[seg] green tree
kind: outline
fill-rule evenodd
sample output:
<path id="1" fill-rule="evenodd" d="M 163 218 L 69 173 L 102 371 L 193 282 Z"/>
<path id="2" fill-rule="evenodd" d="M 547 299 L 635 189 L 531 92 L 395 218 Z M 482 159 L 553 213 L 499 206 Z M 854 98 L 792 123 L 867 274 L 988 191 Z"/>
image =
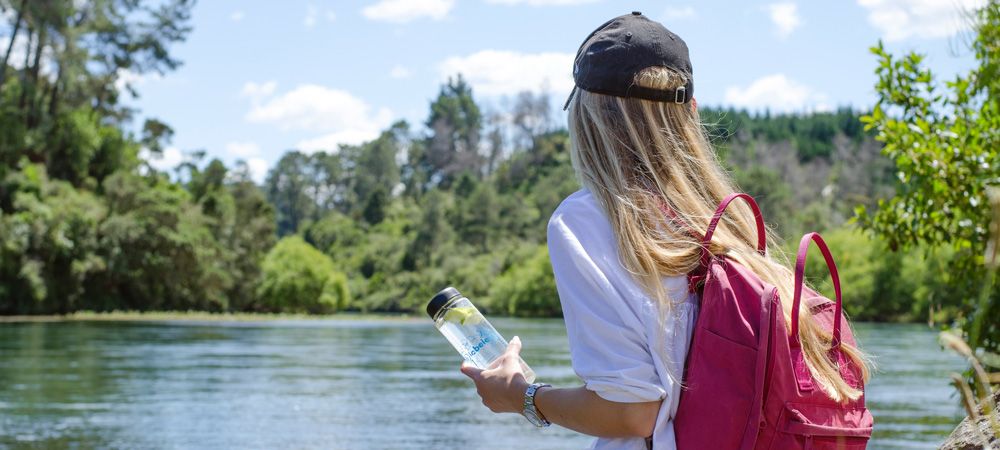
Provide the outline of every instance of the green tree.
<path id="1" fill-rule="evenodd" d="M 507 314 L 525 316 L 561 316 L 561 306 L 559 302 L 547 247 L 541 245 L 536 247 L 536 251 L 526 260 L 512 266 L 497 279 L 490 294 L 492 304 L 506 310 Z"/>
<path id="2" fill-rule="evenodd" d="M 198 204 L 215 241 L 221 246 L 218 262 L 233 280 L 226 294 L 230 309 L 242 310 L 254 307 L 254 288 L 259 280 L 261 263 L 265 254 L 275 243 L 275 217 L 273 208 L 264 196 L 260 188 L 253 183 L 246 172 L 230 171 L 219 159 L 214 159 L 202 169 L 195 166 L 191 168 L 186 186 L 194 202 Z"/>
<path id="3" fill-rule="evenodd" d="M 124 93 L 137 94 L 127 77 L 151 72 L 163 73 L 176 68 L 180 63 L 169 51 L 170 45 L 184 40 L 190 31 L 189 22 L 193 0 L 171 0 L 160 2 L 105 0 L 82 2 L 67 0 L 26 1 L 0 0 L 0 9 L 10 12 L 12 35 L 5 50 L 0 75 L 0 97 L 8 119 L 15 119 L 22 127 L 24 139 L 16 143 L 18 153 L 34 161 L 45 162 L 52 175 L 79 184 L 84 181 L 88 162 L 100 153 L 102 140 L 96 124 L 120 126 L 131 118 L 132 111 L 120 104 L 119 99 Z M 10 57 L 16 42 L 26 42 L 23 61 L 12 61 Z M 43 75 L 43 66 L 51 69 Z"/>
<path id="4" fill-rule="evenodd" d="M 361 199 L 368 203 L 375 192 L 382 191 L 381 195 L 387 195 L 393 191 L 400 180 L 400 172 L 396 160 L 400 150 L 400 144 L 408 133 L 408 125 L 404 122 L 397 122 L 373 141 L 362 145 L 351 164 L 354 170 L 353 177 L 354 189 L 356 198 Z"/>
<path id="5" fill-rule="evenodd" d="M 315 217 L 315 203 L 309 195 L 310 188 L 315 189 L 315 183 L 307 177 L 310 164 L 310 159 L 308 155 L 297 151 L 293 151 L 285 154 L 269 172 L 265 184 L 265 190 L 269 201 L 274 205 L 277 215 L 277 229 L 279 237 L 296 232 L 302 222 Z"/>
<path id="6" fill-rule="evenodd" d="M 98 226 L 105 217 L 106 209 L 99 198 L 86 191 L 78 191 L 65 181 L 48 179 L 43 165 L 24 164 L 20 171 L 10 174 L 4 184 L 17 186 L 10 211 L 0 213 L 0 314 L 50 313 L 64 313 L 87 306 L 85 299 L 88 278 L 104 269 L 104 261 L 98 254 Z"/>
<path id="7" fill-rule="evenodd" d="M 480 183 L 467 195 L 461 195 L 457 203 L 456 214 L 457 231 L 464 242 L 475 246 L 482 251 L 487 251 L 490 247 L 490 243 L 503 230 L 499 230 L 499 201 L 494 187 L 489 183 Z"/>
<path id="8" fill-rule="evenodd" d="M 121 308 L 141 310 L 188 309 L 220 311 L 229 309 L 228 291 L 232 288 L 233 278 L 227 267 L 227 250 L 213 235 L 211 218 L 206 216 L 183 188 L 162 178 L 145 178 L 137 175 L 119 172 L 106 179 L 103 186 L 109 216 L 98 227 L 100 255 L 106 262 L 106 270 L 93 278 L 91 291 L 95 304 L 105 305 L 97 309 Z"/>
<path id="9" fill-rule="evenodd" d="M 792 194 L 790 188 L 776 171 L 763 166 L 753 166 L 746 170 L 739 170 L 735 172 L 736 181 L 741 190 L 752 195 L 760 207 L 761 211 L 765 218 L 772 218 L 781 217 L 793 211 L 792 204 Z M 786 228 L 790 225 L 791 220 L 782 220 L 781 224 Z M 788 232 L 787 228 L 780 231 Z"/>
<path id="10" fill-rule="evenodd" d="M 483 117 L 473 98 L 471 86 L 459 75 L 442 86 L 437 98 L 430 105 L 430 116 L 425 124 L 432 132 L 423 153 L 425 160 L 424 166 L 428 167 L 430 172 L 426 178 L 432 182 L 439 182 L 448 187 L 456 176 L 465 172 L 481 174 L 485 159 L 479 152 L 479 144 Z"/>
<path id="11" fill-rule="evenodd" d="M 951 272 L 959 275 L 951 285 L 958 295 L 966 295 L 965 313 L 975 317 L 965 322 L 971 345 L 995 351 L 1000 345 L 1000 290 L 995 289 L 996 279 L 987 280 L 983 262 L 989 216 L 986 194 L 987 187 L 1000 182 L 1000 93 L 1000 3 L 988 2 L 983 8 L 975 12 L 976 36 L 971 46 L 978 64 L 969 71 L 941 85 L 923 64 L 923 56 L 912 52 L 899 58 L 889 54 L 880 43 L 871 50 L 878 58 L 876 90 L 880 99 L 871 113 L 863 118 L 866 128 L 876 132 L 876 138 L 885 144 L 883 151 L 895 164 L 900 183 L 896 197 L 882 201 L 872 212 L 862 207 L 857 210 L 858 221 L 866 229 L 886 240 L 893 249 L 925 245 L 932 246 L 949 245 L 957 252 Z M 975 293 L 985 284 L 994 284 L 993 295 L 978 305 Z"/>
<path id="12" fill-rule="evenodd" d="M 377 225 L 384 220 L 389 200 L 389 196 L 384 187 L 379 186 L 369 193 L 362 212 L 362 216 L 366 222 L 373 225 Z"/>
<path id="13" fill-rule="evenodd" d="M 243 310 L 251 308 L 255 301 L 255 288 L 261 276 L 261 265 L 266 254 L 273 246 L 276 240 L 276 227 L 274 210 L 259 187 L 248 179 L 239 179 L 226 186 L 235 206 L 233 219 L 226 222 L 228 226 L 219 237 L 232 255 L 229 271 L 235 280 L 228 293 L 230 309 Z"/>
<path id="14" fill-rule="evenodd" d="M 269 311 L 320 313 L 330 313 L 344 308 L 350 303 L 350 297 L 346 277 L 335 269 L 330 259 L 297 236 L 289 236 L 278 242 L 263 261 L 261 281 L 257 289 L 257 296 L 262 308 Z"/>
<path id="15" fill-rule="evenodd" d="M 440 250 L 442 244 L 449 242 L 453 235 L 453 229 L 448 220 L 446 214 L 450 198 L 447 194 L 437 190 L 433 190 L 423 199 L 421 220 L 416 223 L 416 234 L 407 249 L 402 263 L 405 270 L 416 270 L 430 266 L 434 260 L 435 253 Z"/>

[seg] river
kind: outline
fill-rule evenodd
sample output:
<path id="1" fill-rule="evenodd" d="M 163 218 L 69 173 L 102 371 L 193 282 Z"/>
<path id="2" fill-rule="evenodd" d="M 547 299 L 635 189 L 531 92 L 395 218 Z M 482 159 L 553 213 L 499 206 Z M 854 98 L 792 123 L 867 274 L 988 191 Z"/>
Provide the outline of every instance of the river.
<path id="1" fill-rule="evenodd" d="M 332 319 L 324 320 L 238 322 L 216 321 L 110 322 L 81 321 L 0 323 L 0 448 L 242 448 L 405 449 L 562 449 L 587 447 L 592 438 L 558 427 L 535 429 L 517 415 L 494 415 L 482 406 L 470 381 L 458 372 L 459 357 L 426 319 Z M 963 416 L 947 373 L 965 369 L 962 359 L 939 349 L 934 331 L 919 325 L 857 324 L 856 332 L 863 347 L 877 357 L 878 371 L 866 394 L 876 420 L 875 436 L 869 448 L 935 448 Z M 571 366 L 562 320 L 497 319 L 493 322 L 504 336 L 520 335 L 524 343 L 523 357 L 544 381 L 567 387 L 578 383 Z"/>

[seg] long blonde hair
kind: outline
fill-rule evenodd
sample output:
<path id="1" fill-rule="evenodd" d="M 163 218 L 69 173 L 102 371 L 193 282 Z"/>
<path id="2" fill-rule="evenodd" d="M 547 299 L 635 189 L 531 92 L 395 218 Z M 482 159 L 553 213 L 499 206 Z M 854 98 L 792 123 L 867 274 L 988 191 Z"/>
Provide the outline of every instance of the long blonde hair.
<path id="1" fill-rule="evenodd" d="M 622 263 L 666 311 L 676 299 L 669 299 L 662 282 L 663 277 L 685 275 L 698 267 L 702 248 L 700 241 L 677 221 L 697 230 L 705 230 L 718 202 L 737 189 L 716 157 L 695 109 L 689 105 L 609 96 L 580 89 L 569 107 L 569 119 L 572 163 L 581 183 L 592 192 L 608 215 L 615 233 Z M 723 217 L 709 247 L 712 254 L 724 254 L 747 267 L 779 291 L 786 324 L 790 324 L 793 276 L 772 232 L 768 230 L 768 256 L 762 256 L 755 251 L 756 229 L 753 213 L 746 205 L 735 201 Z M 806 363 L 815 379 L 829 397 L 837 401 L 856 400 L 863 392 L 843 380 L 836 363 L 828 357 L 832 339 L 831 332 L 822 329 L 804 309 L 799 320 L 799 334 Z M 687 78 L 664 67 L 649 67 L 638 74 L 634 82 L 641 87 L 666 90 L 686 85 Z M 842 349 L 862 369 L 863 381 L 869 378 L 868 358 L 858 349 L 844 343 Z M 676 220 L 665 220 L 662 205 L 676 214 Z"/>

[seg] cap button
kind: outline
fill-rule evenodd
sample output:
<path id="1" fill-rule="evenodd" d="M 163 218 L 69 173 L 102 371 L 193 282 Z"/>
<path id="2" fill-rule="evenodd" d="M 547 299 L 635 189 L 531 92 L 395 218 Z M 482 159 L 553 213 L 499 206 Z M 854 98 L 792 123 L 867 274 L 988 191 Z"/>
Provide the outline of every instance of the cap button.
<path id="1" fill-rule="evenodd" d="M 632 11 L 632 15 L 638 16 L 642 14 L 641 12 L 637 11 Z"/>

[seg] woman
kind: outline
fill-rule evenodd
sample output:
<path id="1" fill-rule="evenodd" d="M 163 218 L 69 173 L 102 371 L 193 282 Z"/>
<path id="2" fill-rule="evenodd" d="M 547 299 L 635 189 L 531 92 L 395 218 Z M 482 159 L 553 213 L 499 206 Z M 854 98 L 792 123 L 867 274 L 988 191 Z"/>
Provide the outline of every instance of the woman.
<path id="1" fill-rule="evenodd" d="M 718 162 L 699 120 L 693 96 L 693 77 L 686 43 L 661 25 L 635 12 L 610 20 L 592 33 L 579 49 L 574 66 L 575 89 L 567 103 L 573 167 L 584 188 L 565 199 L 551 216 L 548 228 L 548 246 L 567 329 L 574 370 L 586 385 L 573 388 L 556 388 L 538 383 L 528 386 L 517 363 L 521 342 L 514 337 L 505 355 L 486 371 L 463 364 L 462 372 L 473 379 L 485 404 L 494 412 L 520 412 L 539 427 L 554 423 L 598 438 L 594 449 L 645 449 L 651 442 L 658 450 L 675 448 L 672 420 L 679 401 L 684 364 L 697 312 L 697 294 L 689 293 L 686 275 L 698 267 L 701 248 L 696 230 L 704 230 L 720 199 L 737 190 Z M 753 251 L 756 238 L 751 211 L 742 204 L 725 215 L 709 249 L 714 254 L 727 254 L 779 289 L 787 322 L 791 305 L 792 274 L 783 263 Z M 862 393 L 844 381 L 826 354 L 831 338 L 804 314 L 800 321 L 801 337 L 808 367 L 818 384 L 833 399 L 855 399 Z M 861 361 L 861 354 L 853 347 L 848 354 Z M 726 414 L 725 405 L 719 405 L 719 414 Z"/>

